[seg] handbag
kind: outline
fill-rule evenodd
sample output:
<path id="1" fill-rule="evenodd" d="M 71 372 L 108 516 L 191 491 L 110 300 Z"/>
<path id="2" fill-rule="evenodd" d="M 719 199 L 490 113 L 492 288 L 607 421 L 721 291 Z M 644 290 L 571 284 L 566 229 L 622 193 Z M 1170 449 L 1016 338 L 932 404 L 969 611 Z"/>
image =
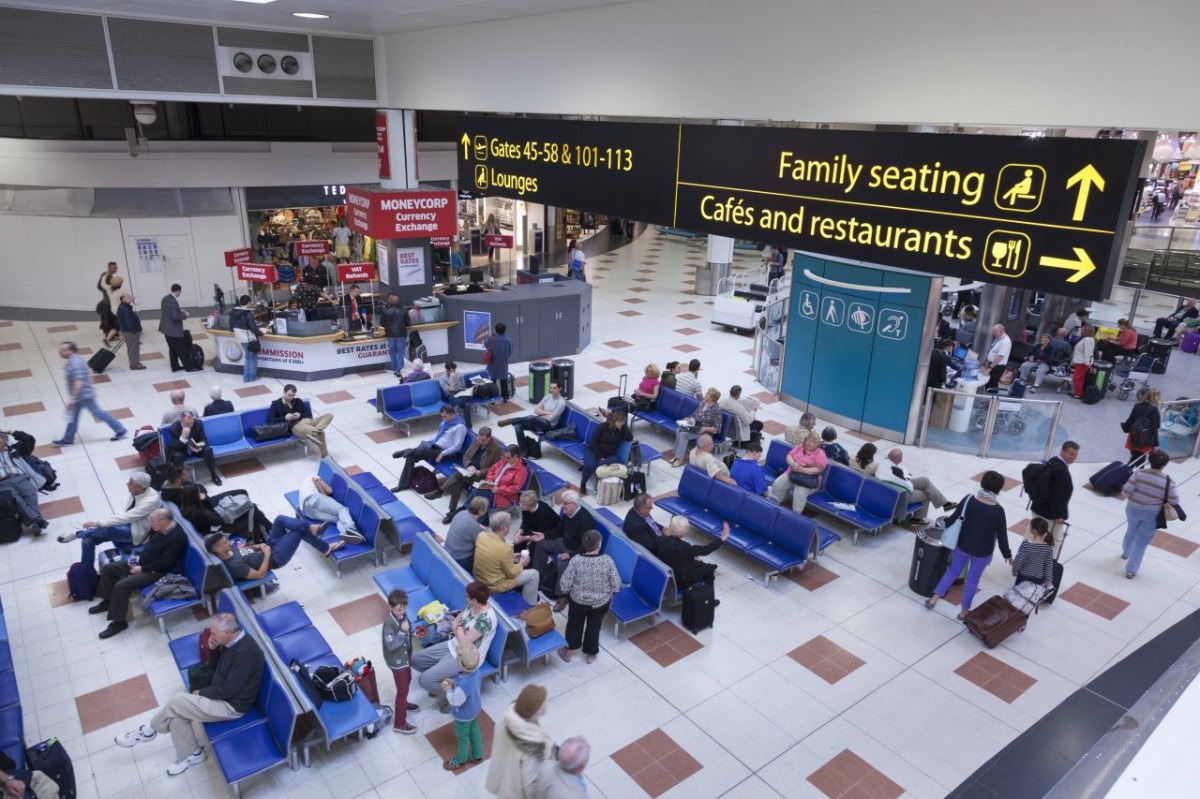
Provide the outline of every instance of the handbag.
<path id="1" fill-rule="evenodd" d="M 819 487 L 821 475 L 817 474 L 810 474 L 799 472 L 789 471 L 788 476 L 790 482 L 796 485 L 808 488 L 815 488 Z"/>
<path id="2" fill-rule="evenodd" d="M 231 494 L 224 496 L 218 501 L 215 509 L 216 513 L 226 525 L 233 525 L 244 515 L 252 511 L 254 505 L 247 494 L 235 495 Z"/>
<path id="3" fill-rule="evenodd" d="M 266 441 L 286 437 L 290 432 L 290 425 L 286 422 L 277 422 L 279 423 L 254 425 L 251 429 L 251 437 L 257 442 Z"/>
<path id="4" fill-rule="evenodd" d="M 261 350 L 261 344 L 260 340 L 256 335 L 247 342 L 247 348 L 250 353 L 258 354 Z"/>
<path id="5" fill-rule="evenodd" d="M 967 506 L 970 500 L 969 496 L 964 498 L 961 504 L 962 512 L 954 523 L 945 528 L 941 536 L 940 540 L 941 546 L 951 549 L 956 548 L 963 524 L 966 518 L 967 512 Z"/>
<path id="6" fill-rule="evenodd" d="M 1164 490 L 1164 499 L 1156 519 L 1157 528 L 1162 529 L 1166 527 L 1168 522 L 1179 520 L 1186 520 L 1186 515 L 1180 506 L 1173 504 L 1168 501 L 1171 484 L 1171 479 L 1168 477 L 1166 488 Z"/>
<path id="7" fill-rule="evenodd" d="M 498 396 L 500 392 L 498 385 L 494 382 L 488 382 L 475 385 L 472 390 L 472 397 L 482 399 L 490 399 Z"/>
<path id="8" fill-rule="evenodd" d="M 199 663 L 192 666 L 187 669 L 187 684 L 190 691 L 194 692 L 207 687 L 211 685 L 215 669 L 214 666 L 207 663 Z"/>
<path id="9" fill-rule="evenodd" d="M 539 602 L 517 616 L 526 622 L 526 630 L 530 639 L 535 638 L 545 634 L 555 629 L 555 625 L 551 607 L 548 602 Z"/>
<path id="10" fill-rule="evenodd" d="M 492 350 L 488 349 L 489 350 L 485 350 L 482 358 L 482 362 L 486 365 L 492 364 L 493 359 L 493 355 Z"/>

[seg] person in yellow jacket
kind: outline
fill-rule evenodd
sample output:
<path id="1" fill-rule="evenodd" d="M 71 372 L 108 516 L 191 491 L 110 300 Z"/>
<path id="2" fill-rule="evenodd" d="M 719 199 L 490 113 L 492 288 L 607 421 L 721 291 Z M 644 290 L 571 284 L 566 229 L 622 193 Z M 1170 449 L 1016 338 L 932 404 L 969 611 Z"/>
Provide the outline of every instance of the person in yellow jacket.
<path id="1" fill-rule="evenodd" d="M 474 576 L 493 593 L 503 593 L 519 589 L 524 600 L 531 605 L 537 602 L 539 579 L 539 572 L 529 567 L 529 555 L 517 556 L 507 540 L 511 524 L 511 515 L 505 512 L 495 512 L 490 515 L 489 530 L 478 535 L 475 543 Z"/>

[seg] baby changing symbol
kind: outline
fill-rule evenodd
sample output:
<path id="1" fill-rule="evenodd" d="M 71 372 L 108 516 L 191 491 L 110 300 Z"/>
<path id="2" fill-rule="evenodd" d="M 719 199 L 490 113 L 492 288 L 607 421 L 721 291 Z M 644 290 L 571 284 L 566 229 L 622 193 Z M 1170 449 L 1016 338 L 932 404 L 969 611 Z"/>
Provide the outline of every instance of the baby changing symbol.
<path id="1" fill-rule="evenodd" d="M 855 302 L 851 302 L 849 308 L 847 327 L 854 332 L 865 334 L 869 334 L 872 330 L 874 323 L 874 307 L 863 303 Z"/>
<path id="2" fill-rule="evenodd" d="M 801 316 L 807 319 L 814 320 L 817 318 L 817 312 L 818 298 L 816 292 L 806 290 L 802 290 L 799 295 L 799 312 Z"/>
<path id="3" fill-rule="evenodd" d="M 898 341 L 905 338 L 908 325 L 908 313 L 888 308 L 881 308 L 879 316 L 878 336 L 885 338 Z"/>

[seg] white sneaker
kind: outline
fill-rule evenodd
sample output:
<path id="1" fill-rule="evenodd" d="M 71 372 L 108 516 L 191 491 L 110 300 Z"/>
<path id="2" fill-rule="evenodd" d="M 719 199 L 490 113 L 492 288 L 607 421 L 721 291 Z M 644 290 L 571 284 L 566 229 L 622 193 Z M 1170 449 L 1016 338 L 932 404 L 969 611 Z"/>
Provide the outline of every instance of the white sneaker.
<path id="1" fill-rule="evenodd" d="M 366 542 L 365 536 L 357 530 L 343 530 L 339 532 L 339 539 L 347 543 L 356 544 L 362 544 Z"/>
<path id="2" fill-rule="evenodd" d="M 73 530 L 60 534 L 57 538 L 58 542 L 63 543 L 69 543 L 76 540 L 78 536 L 78 531 Z"/>
<path id="3" fill-rule="evenodd" d="M 204 749 L 199 749 L 186 757 L 170 765 L 167 770 L 168 774 L 174 776 L 182 774 L 190 767 L 201 763 L 207 758 Z"/>
<path id="4" fill-rule="evenodd" d="M 153 728 L 148 725 L 142 725 L 135 730 L 131 731 L 115 736 L 115 743 L 120 746 L 127 748 L 131 748 L 140 743 L 151 741 L 156 737 L 157 733 Z"/>

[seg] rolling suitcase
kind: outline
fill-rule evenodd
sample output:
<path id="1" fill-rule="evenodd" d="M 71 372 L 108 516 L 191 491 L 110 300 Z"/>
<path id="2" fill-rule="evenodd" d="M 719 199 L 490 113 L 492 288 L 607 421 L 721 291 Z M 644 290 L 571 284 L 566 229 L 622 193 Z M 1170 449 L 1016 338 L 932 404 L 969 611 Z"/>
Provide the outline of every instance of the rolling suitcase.
<path id="1" fill-rule="evenodd" d="M 1196 353 L 1200 347 L 1200 332 L 1191 331 L 1184 334 L 1180 347 L 1181 351 L 1187 353 Z"/>
<path id="2" fill-rule="evenodd" d="M 702 630 L 713 626 L 715 613 L 715 592 L 712 583 L 705 582 L 694 584 L 685 590 L 683 594 L 681 620 L 684 627 L 695 635 Z"/>
<path id="3" fill-rule="evenodd" d="M 101 348 L 98 352 L 94 353 L 87 363 L 88 367 L 96 374 L 102 374 L 115 358 L 117 352 L 123 344 L 123 340 L 119 339 L 109 348 Z"/>
<path id="4" fill-rule="evenodd" d="M 1062 585 L 1062 581 L 1064 572 L 1063 566 L 1059 561 L 1055 560 L 1052 567 L 1052 574 L 1053 586 L 1041 601 L 1040 605 L 1049 605 L 1053 603 Z"/>
<path id="5" fill-rule="evenodd" d="M 15 493 L 10 489 L 0 486 L 0 544 L 14 543 L 19 540 L 22 534 L 23 526 L 18 512 Z"/>
<path id="6" fill-rule="evenodd" d="M 1111 496 L 1122 488 L 1132 475 L 1132 469 L 1130 465 L 1120 461 L 1113 461 L 1089 478 L 1089 484 L 1092 489 L 1105 496 Z"/>
<path id="7" fill-rule="evenodd" d="M 1028 618 L 999 594 L 990 598 L 978 607 L 970 611 L 964 620 L 964 624 L 970 632 L 980 638 L 988 648 L 993 648 L 1015 633 L 1024 630 Z"/>
<path id="8" fill-rule="evenodd" d="M 54 737 L 27 748 L 26 756 L 28 769 L 43 772 L 58 785 L 60 799 L 76 799 L 76 779 L 71 759 L 59 740 Z"/>

